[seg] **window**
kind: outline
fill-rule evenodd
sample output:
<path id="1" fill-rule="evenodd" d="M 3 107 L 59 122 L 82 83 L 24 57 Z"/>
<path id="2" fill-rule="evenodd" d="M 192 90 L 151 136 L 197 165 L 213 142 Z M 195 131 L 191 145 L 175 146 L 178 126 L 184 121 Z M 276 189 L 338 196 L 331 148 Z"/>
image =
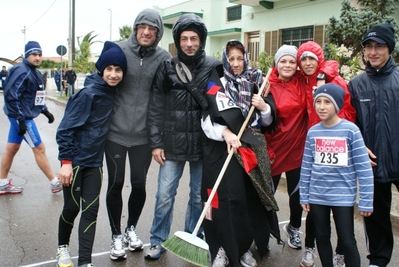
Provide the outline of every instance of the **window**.
<path id="1" fill-rule="evenodd" d="M 236 6 L 227 7 L 227 21 L 230 21 L 241 20 L 242 12 L 242 6 L 240 5 L 234 5 Z"/>
<path id="2" fill-rule="evenodd" d="M 307 26 L 305 27 L 293 28 L 287 29 L 283 29 L 282 32 L 282 41 L 281 45 L 285 44 L 290 45 L 294 45 L 298 47 L 303 43 L 313 39 L 314 37 L 314 26 Z"/>

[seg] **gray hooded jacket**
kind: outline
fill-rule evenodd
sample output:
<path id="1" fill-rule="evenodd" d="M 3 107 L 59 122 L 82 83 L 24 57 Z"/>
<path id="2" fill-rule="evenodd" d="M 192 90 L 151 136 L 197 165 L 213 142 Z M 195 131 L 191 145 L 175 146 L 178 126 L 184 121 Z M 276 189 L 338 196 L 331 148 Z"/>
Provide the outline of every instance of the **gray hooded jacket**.
<path id="1" fill-rule="evenodd" d="M 148 144 L 146 125 L 147 109 L 151 85 L 157 69 L 162 62 L 171 57 L 169 53 L 158 45 L 163 35 L 164 30 L 161 16 L 155 9 L 145 9 L 138 14 L 133 26 L 133 32 L 127 41 L 118 43 L 124 52 L 127 59 L 128 67 L 128 71 L 119 85 L 115 96 L 115 100 L 111 124 L 107 139 L 112 142 L 125 146 L 134 146 Z M 156 39 L 151 47 L 141 47 L 136 39 L 137 27 L 139 24 L 146 24 L 158 28 Z"/>

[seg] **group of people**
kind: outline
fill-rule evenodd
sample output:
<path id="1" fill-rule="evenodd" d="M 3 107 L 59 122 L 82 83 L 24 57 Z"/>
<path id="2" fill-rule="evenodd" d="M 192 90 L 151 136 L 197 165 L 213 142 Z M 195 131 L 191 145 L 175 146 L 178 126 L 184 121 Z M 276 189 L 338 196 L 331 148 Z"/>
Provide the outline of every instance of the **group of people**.
<path id="1" fill-rule="evenodd" d="M 56 135 L 61 165 L 57 178 L 52 172 L 45 154 L 45 149 L 33 119 L 42 112 L 52 124 L 54 117 L 45 106 L 42 80 L 38 69 L 42 55 L 40 44 L 32 40 L 26 44 L 24 61 L 11 69 L 5 84 L 5 111 L 11 124 L 7 146 L 2 158 L 0 178 L 0 194 L 21 193 L 23 188 L 12 185 L 7 177 L 14 157 L 24 139 L 32 148 L 38 164 L 50 181 L 52 192 L 64 191 L 64 205 L 59 221 L 57 264 L 61 267 L 73 267 L 69 251 L 69 244 L 74 221 L 80 211 L 78 267 L 90 267 L 102 181 L 104 153 L 108 172 L 106 203 L 111 231 L 110 259 L 115 260 L 127 259 L 126 251 L 141 251 L 144 247 L 136 228 L 146 200 L 146 178 L 152 157 L 159 165 L 158 184 L 149 246 L 144 252 L 144 258 L 158 260 L 165 250 L 161 244 L 169 238 L 175 197 L 187 161 L 190 168 L 190 192 L 185 217 L 185 232 L 193 233 L 203 207 L 207 201 L 219 175 L 223 175 L 197 236 L 209 243 L 212 267 L 237 266 L 253 267 L 258 265 L 250 249 L 254 246 L 261 257 L 270 249 L 270 236 L 275 236 L 278 244 L 282 243 L 278 222 L 278 204 L 274 196 L 283 172 L 286 177 L 289 200 L 290 220 L 282 229 L 288 237 L 288 247 L 302 249 L 300 231 L 303 211 L 307 212 L 304 251 L 300 266 L 313 267 L 316 244 L 322 265 L 326 267 L 360 266 L 360 257 L 354 235 L 354 208 L 359 184 L 358 210 L 365 220 L 370 266 L 386 267 L 390 260 L 393 247 L 392 227 L 390 221 L 391 183 L 399 187 L 398 150 L 395 142 L 399 127 L 395 120 L 399 116 L 395 101 L 399 96 L 395 86 L 399 81 L 399 71 L 390 55 L 395 45 L 394 30 L 390 24 L 381 24 L 369 29 L 362 42 L 367 60 L 366 71 L 347 83 L 339 76 L 337 61 L 324 61 L 323 49 L 312 40 L 298 47 L 283 44 L 274 55 L 274 66 L 267 81 L 260 69 L 250 67 L 246 48 L 238 39 L 226 42 L 221 61 L 205 54 L 207 27 L 196 14 L 184 14 L 177 19 L 172 30 L 177 56 L 173 57 L 158 45 L 164 33 L 162 18 L 157 10 L 145 9 L 140 12 L 133 25 L 133 32 L 127 41 L 116 43 L 106 41 L 96 65 L 97 71 L 86 78 L 84 88 L 74 95 L 73 84 L 68 84 L 70 97 Z M 128 215 L 126 224 L 122 230 L 123 190 L 127 155 L 129 160 L 131 190 L 128 200 Z M 337 232 L 337 246 L 334 254 L 331 244 L 330 214 L 332 210 Z"/>
<path id="2" fill-rule="evenodd" d="M 57 68 L 54 68 L 54 81 L 56 85 L 56 89 L 57 93 L 61 93 L 61 86 L 63 92 L 65 89 L 65 95 L 70 96 L 72 96 L 75 92 L 74 87 L 75 89 L 75 83 L 77 79 L 77 75 L 75 71 L 72 68 L 72 66 L 69 66 L 67 71 L 62 71 L 62 73 L 59 72 Z"/>

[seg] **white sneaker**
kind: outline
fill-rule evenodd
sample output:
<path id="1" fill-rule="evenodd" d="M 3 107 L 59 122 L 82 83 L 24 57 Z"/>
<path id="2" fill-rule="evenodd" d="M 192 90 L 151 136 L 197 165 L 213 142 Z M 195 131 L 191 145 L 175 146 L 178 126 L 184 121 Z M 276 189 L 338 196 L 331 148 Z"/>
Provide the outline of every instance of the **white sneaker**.
<path id="1" fill-rule="evenodd" d="M 303 267 L 313 267 L 314 265 L 314 258 L 315 248 L 312 248 L 306 247 L 305 253 L 303 254 L 302 259 L 300 263 L 300 266 Z"/>
<path id="2" fill-rule="evenodd" d="M 229 260 L 223 248 L 221 247 L 220 247 L 218 252 L 213 262 L 212 267 L 224 267 L 228 265 L 229 264 Z"/>
<path id="3" fill-rule="evenodd" d="M 111 245 L 110 254 L 110 258 L 113 260 L 119 260 L 126 259 L 127 257 L 123 243 L 123 236 L 121 235 L 113 235 Z"/>
<path id="4" fill-rule="evenodd" d="M 257 266 L 257 262 L 256 261 L 253 257 L 253 255 L 249 250 L 243 255 L 242 255 L 240 259 L 240 263 L 245 267 L 255 267 Z"/>
<path id="5" fill-rule="evenodd" d="M 335 253 L 334 252 L 333 261 L 333 267 L 345 267 L 344 255 L 339 254 Z"/>
<path id="6" fill-rule="evenodd" d="M 68 245 L 62 245 L 57 248 L 56 261 L 57 259 L 57 267 L 73 267 L 74 265 L 71 260 L 70 254 L 69 247 Z"/>
<path id="7" fill-rule="evenodd" d="M 133 225 L 129 228 L 126 228 L 124 236 L 124 241 L 127 245 L 128 243 L 128 249 L 131 251 L 135 251 L 142 250 L 143 248 L 143 243 L 139 238 L 137 234 L 134 226 Z"/>

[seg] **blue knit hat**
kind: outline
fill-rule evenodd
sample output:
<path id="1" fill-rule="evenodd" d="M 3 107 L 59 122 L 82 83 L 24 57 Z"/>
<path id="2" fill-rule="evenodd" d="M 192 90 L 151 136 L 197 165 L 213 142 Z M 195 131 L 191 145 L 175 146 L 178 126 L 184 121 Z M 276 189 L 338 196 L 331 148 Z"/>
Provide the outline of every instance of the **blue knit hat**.
<path id="1" fill-rule="evenodd" d="M 102 77 L 105 68 L 110 65 L 115 65 L 121 67 L 122 70 L 124 75 L 126 74 L 127 70 L 127 62 L 126 57 L 124 53 L 120 47 L 115 43 L 108 41 L 104 42 L 104 46 L 100 56 L 95 65 Z"/>
<path id="2" fill-rule="evenodd" d="M 28 58 L 28 56 L 34 53 L 42 53 L 42 51 L 41 47 L 39 43 L 35 41 L 29 41 L 25 46 L 25 58 Z"/>
<path id="3" fill-rule="evenodd" d="M 337 114 L 343 106 L 344 102 L 344 100 L 345 92 L 343 88 L 333 83 L 329 83 L 321 86 L 315 91 L 314 96 L 314 107 L 318 97 L 322 96 L 326 97 L 331 100 L 331 102 L 334 104 Z"/>

